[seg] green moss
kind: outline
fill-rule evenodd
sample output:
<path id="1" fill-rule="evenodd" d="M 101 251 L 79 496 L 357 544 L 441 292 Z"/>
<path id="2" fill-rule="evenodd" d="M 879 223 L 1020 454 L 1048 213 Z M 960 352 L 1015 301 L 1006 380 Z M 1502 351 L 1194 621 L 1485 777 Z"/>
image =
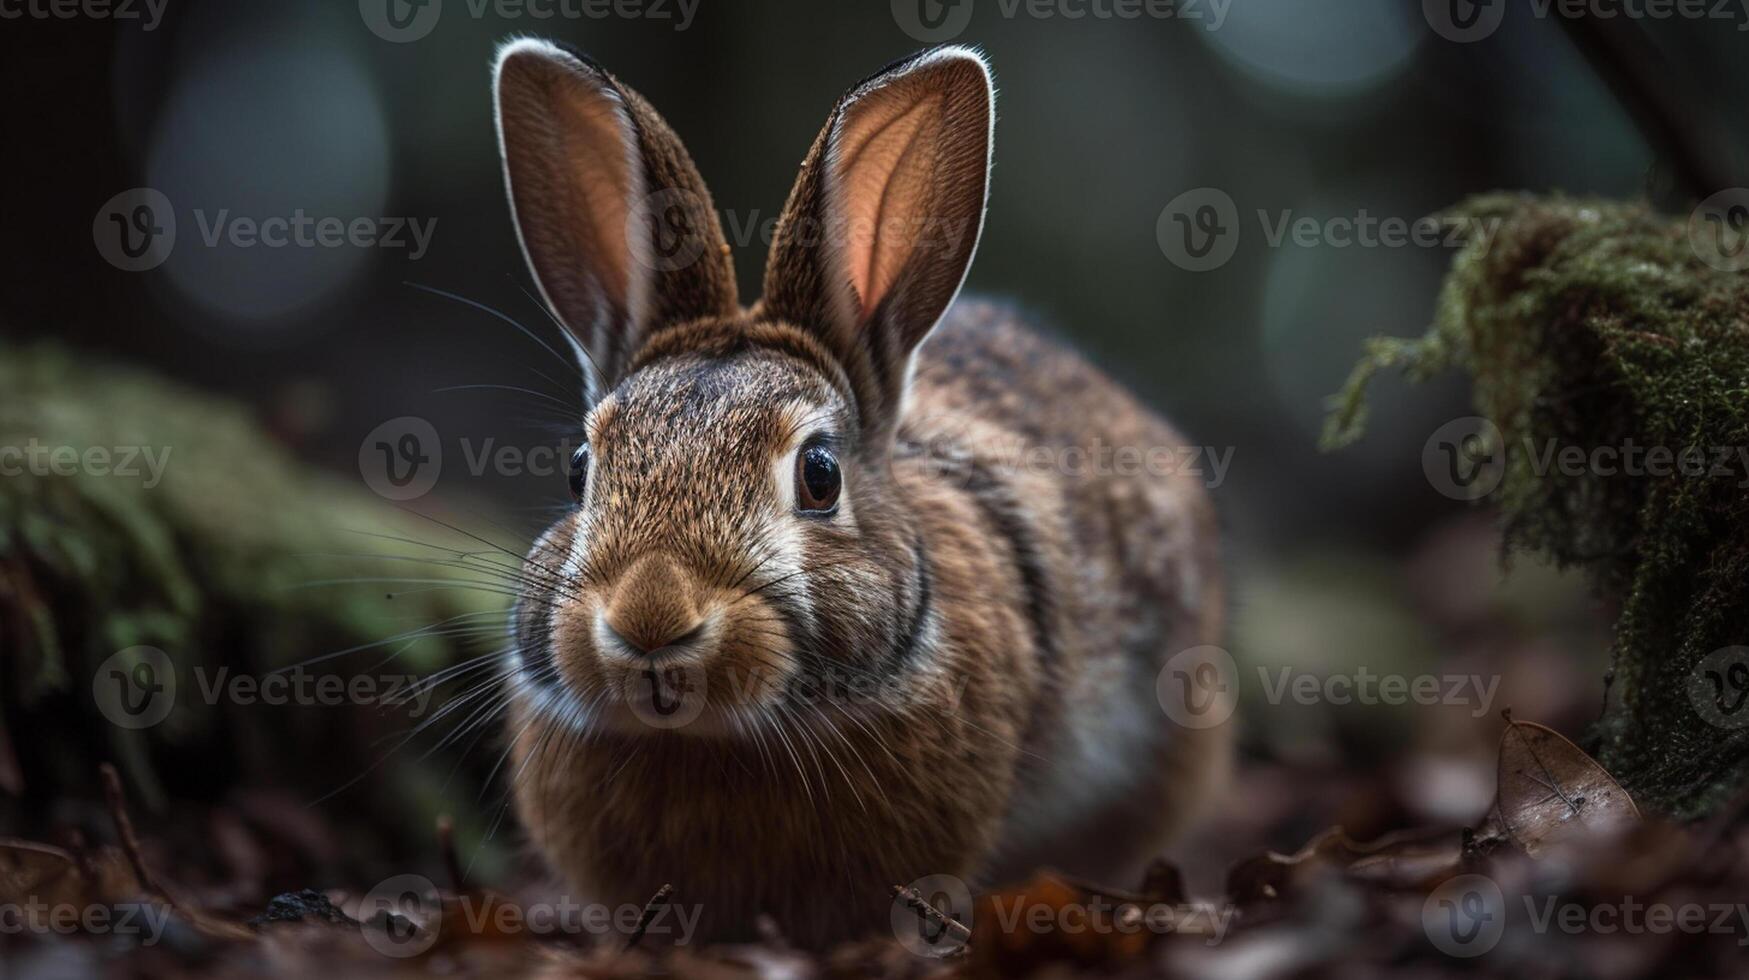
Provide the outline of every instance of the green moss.
<path id="1" fill-rule="evenodd" d="M 509 603 L 503 595 L 464 588 L 421 589 L 382 582 L 395 577 L 480 581 L 487 575 L 408 559 L 453 558 L 442 550 L 386 540 L 387 535 L 472 550 L 480 546 L 379 499 L 362 484 L 301 465 L 240 406 L 178 388 L 148 374 L 95 363 L 52 344 L 23 349 L 0 346 L 0 447 L 37 448 L 37 465 L 21 464 L 14 453 L 0 483 L 0 708 L 27 772 L 27 801 L 89 791 L 98 760 L 115 758 L 147 804 L 219 794 L 236 785 L 291 785 L 310 801 L 362 771 L 388 748 L 373 742 L 408 726 L 408 719 L 376 706 L 248 707 L 202 699 L 192 671 L 257 675 L 466 614 L 481 625 L 480 648 L 448 634 L 374 649 L 324 664 L 333 673 L 418 674 L 503 643 L 493 613 Z M 177 666 L 176 708 L 163 724 L 137 732 L 107 724 L 98 711 L 91 686 L 100 663 L 135 644 L 161 648 Z M 55 446 L 83 455 L 90 448 L 149 447 L 160 469 L 135 455 L 132 475 L 42 462 Z M 370 790 L 394 798 L 393 777 Z M 400 761 L 380 773 L 391 778 L 412 764 Z M 447 772 L 454 759 L 433 760 Z"/>
<path id="2" fill-rule="evenodd" d="M 1749 731 L 1710 726 L 1689 700 L 1688 685 L 1698 663 L 1715 650 L 1749 641 L 1749 475 L 1735 451 L 1749 448 L 1749 274 L 1720 271 L 1702 262 L 1689 245 L 1686 223 L 1619 203 L 1491 195 L 1465 202 L 1451 216 L 1500 230 L 1487 240 L 1477 236 L 1459 253 L 1443 289 L 1432 328 L 1422 339 L 1375 339 L 1333 405 L 1324 439 L 1328 449 L 1345 445 L 1362 433 L 1367 381 L 1381 369 L 1400 369 L 1413 380 L 1456 368 L 1473 376 L 1476 412 L 1497 424 L 1504 438 L 1505 472 L 1500 487 L 1488 499 L 1501 513 L 1508 551 L 1533 551 L 1591 572 L 1601 592 L 1618 601 L 1611 701 L 1597 732 L 1599 757 L 1646 803 L 1682 817 L 1706 813 L 1742 786 L 1749 771 Z M 1606 475 L 1538 466 L 1538 454 L 1553 448 L 1629 447 L 1685 449 L 1732 452 L 1727 473 Z"/>

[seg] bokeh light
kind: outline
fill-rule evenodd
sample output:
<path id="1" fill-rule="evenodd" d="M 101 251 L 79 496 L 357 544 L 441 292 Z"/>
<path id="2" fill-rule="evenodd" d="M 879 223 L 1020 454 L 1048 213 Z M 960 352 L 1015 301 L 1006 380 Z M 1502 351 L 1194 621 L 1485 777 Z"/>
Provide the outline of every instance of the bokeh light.
<path id="1" fill-rule="evenodd" d="M 1396 0 L 1360 0 L 1344 4 L 1312 3 L 1301 0 L 1255 0 L 1233 4 L 1221 29 L 1192 32 L 1232 66 L 1276 91 L 1301 97 L 1339 98 L 1357 95 L 1377 87 L 1399 75 L 1411 61 L 1427 30 L 1411 4 Z"/>
<path id="2" fill-rule="evenodd" d="M 352 243 L 270 246 L 261 242 L 250 245 L 238 222 L 297 218 L 383 221 L 389 191 L 390 147 L 384 111 L 371 77 L 341 48 L 279 33 L 211 50 L 191 63 L 171 93 L 153 139 L 146 170 L 148 184 L 163 191 L 176 207 L 180 225 L 177 247 L 163 268 L 178 291 L 201 309 L 245 331 L 266 331 L 329 300 L 372 260 L 372 249 Z"/>

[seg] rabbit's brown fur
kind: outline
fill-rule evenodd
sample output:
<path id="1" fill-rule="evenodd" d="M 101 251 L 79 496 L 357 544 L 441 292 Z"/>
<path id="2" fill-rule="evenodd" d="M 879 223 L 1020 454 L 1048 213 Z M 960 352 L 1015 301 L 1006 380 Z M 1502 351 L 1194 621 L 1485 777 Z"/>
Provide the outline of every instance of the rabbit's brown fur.
<path id="1" fill-rule="evenodd" d="M 982 64 L 963 50 L 928 54 L 893 67 L 842 99 L 804 166 L 777 236 L 763 302 L 740 308 L 708 197 L 678 142 L 648 107 L 602 70 L 555 49 L 525 42 L 501 58 L 499 86 L 508 176 L 523 242 L 546 296 L 602 370 L 601 395 L 585 420 L 591 467 L 579 511 L 556 524 L 530 552 L 517 618 L 522 660 L 511 716 L 515 802 L 525 828 L 555 869 L 594 900 L 640 902 L 665 883 L 702 912 L 702 938 L 747 937 L 764 911 L 794 940 L 815 946 L 886 926 L 889 886 L 940 873 L 988 883 L 1046 863 L 1089 874 L 1123 873 L 1156 850 L 1211 792 L 1228 754 L 1224 729 L 1183 730 L 1159 709 L 1154 680 L 1171 653 L 1219 639 L 1224 598 L 1211 508 L 1198 477 L 1040 464 L 1064 450 L 1176 448 L 1180 437 L 1107 377 L 997 305 L 953 299 L 982 221 L 990 88 Z M 597 195 L 565 186 L 576 145 L 553 146 L 570 113 L 634 142 L 644 173 L 615 174 L 612 154 L 574 165 L 581 178 L 676 197 L 695 261 L 658 272 L 644 295 L 615 279 L 640 256 L 605 256 L 612 237 L 574 229 L 601 208 Z M 633 715 L 648 663 L 609 648 L 612 633 L 698 677 L 699 718 L 672 731 L 647 728 Z M 850 247 L 806 227 L 833 228 L 868 192 L 874 209 L 921 207 L 943 222 L 930 235 Z M 842 472 L 842 498 L 832 514 L 796 513 L 792 459 L 810 439 L 831 446 Z M 535 211 L 570 198 L 555 220 Z"/>

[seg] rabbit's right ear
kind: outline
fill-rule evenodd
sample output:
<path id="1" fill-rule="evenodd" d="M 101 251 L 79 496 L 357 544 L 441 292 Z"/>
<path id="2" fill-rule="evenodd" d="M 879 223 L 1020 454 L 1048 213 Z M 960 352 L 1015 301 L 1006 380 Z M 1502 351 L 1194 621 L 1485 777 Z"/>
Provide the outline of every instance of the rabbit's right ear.
<path id="1" fill-rule="evenodd" d="M 638 350 L 661 329 L 703 317 L 734 314 L 738 307 L 732 261 L 704 183 L 678 138 L 645 100 L 588 59 L 545 41 L 524 38 L 502 46 L 493 71 L 498 130 L 507 186 L 522 248 L 544 298 L 598 372 L 592 397 L 617 383 Z"/>

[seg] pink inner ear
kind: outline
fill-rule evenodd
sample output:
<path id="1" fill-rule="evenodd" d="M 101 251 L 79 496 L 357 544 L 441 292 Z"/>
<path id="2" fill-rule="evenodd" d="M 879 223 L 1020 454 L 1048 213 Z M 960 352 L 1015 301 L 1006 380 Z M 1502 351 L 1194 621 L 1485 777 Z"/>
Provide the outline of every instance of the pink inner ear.
<path id="1" fill-rule="evenodd" d="M 604 302 L 635 317 L 641 314 L 640 280 L 633 278 L 636 244 L 627 227 L 641 178 L 634 134 L 623 103 L 600 82 L 552 58 L 523 53 L 512 55 L 502 66 L 499 87 L 504 152 L 511 179 L 517 223 L 531 263 L 545 293 L 586 346 L 600 352 L 606 348 L 601 312 Z"/>
<path id="2" fill-rule="evenodd" d="M 928 219 L 942 132 L 943 100 L 939 93 L 914 101 L 896 91 L 891 98 L 885 92 L 851 108 L 846 114 L 837 137 L 838 208 L 842 223 L 843 260 L 859 301 L 859 319 L 865 321 L 892 288 L 921 237 L 930 233 Z"/>
<path id="3" fill-rule="evenodd" d="M 557 193 L 571 195 L 573 199 L 558 210 L 557 219 L 576 222 L 575 234 L 582 239 L 582 254 L 593 260 L 599 275 L 607 281 L 598 284 L 615 302 L 628 309 L 632 306 L 632 235 L 641 230 L 627 228 L 636 187 L 630 155 L 632 140 L 622 109 L 604 92 L 586 92 L 559 99 L 555 107 L 562 115 L 556 136 L 561 146 L 556 163 L 570 169 L 570 175 L 560 183 Z"/>

